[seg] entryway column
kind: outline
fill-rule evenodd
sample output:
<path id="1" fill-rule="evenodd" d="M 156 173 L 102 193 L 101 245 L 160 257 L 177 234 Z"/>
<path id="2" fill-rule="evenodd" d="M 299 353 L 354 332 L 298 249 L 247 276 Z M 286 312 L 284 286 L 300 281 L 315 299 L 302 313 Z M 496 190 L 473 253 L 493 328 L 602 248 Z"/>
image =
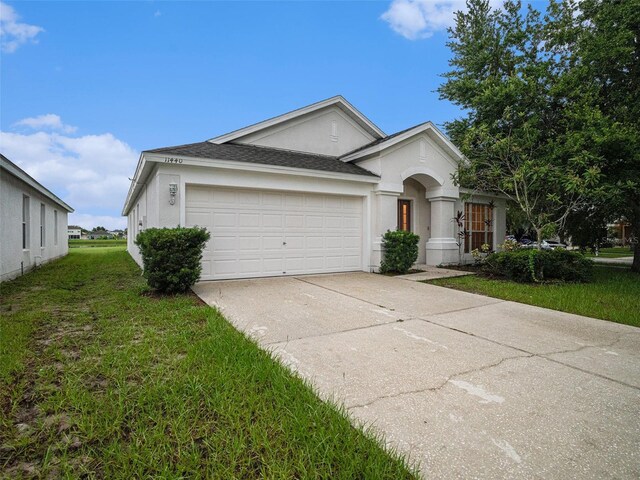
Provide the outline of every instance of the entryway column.
<path id="1" fill-rule="evenodd" d="M 393 231 L 397 229 L 397 200 L 402 192 L 390 191 L 375 191 L 375 212 L 374 217 L 375 219 L 372 245 L 371 266 L 376 270 L 379 268 L 382 257 L 382 237 L 388 229 Z"/>
<path id="2" fill-rule="evenodd" d="M 438 188 L 437 191 L 427 191 L 426 198 L 430 201 L 431 229 L 431 236 L 426 245 L 426 261 L 427 265 L 435 265 L 453 263 L 458 263 L 458 247 L 455 237 L 455 224 L 453 220 L 455 213 L 455 204 L 458 199 L 457 196 L 442 195 Z"/>

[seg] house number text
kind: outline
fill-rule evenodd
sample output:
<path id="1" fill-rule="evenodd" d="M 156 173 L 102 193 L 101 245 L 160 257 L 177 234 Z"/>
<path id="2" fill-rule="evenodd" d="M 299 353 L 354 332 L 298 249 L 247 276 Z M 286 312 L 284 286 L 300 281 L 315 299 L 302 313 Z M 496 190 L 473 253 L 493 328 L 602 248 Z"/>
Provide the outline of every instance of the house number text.
<path id="1" fill-rule="evenodd" d="M 164 160 L 165 163 L 168 163 L 181 164 L 183 163 L 183 159 L 175 157 L 165 157 Z"/>

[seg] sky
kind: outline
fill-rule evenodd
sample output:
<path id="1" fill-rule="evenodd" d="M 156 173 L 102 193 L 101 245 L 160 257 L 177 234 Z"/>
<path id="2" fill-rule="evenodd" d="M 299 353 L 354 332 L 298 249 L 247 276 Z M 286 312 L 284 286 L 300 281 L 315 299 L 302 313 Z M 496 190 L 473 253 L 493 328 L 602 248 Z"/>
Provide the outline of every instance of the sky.
<path id="1" fill-rule="evenodd" d="M 464 8 L 464 0 L 427 0 L 287 2 L 156 2 L 25 2 L 1 0 L 0 7 L 0 151 L 75 209 L 68 222 L 88 229 L 100 225 L 110 229 L 125 228 L 126 220 L 120 214 L 141 150 L 202 141 L 318 101 L 341 94 L 388 135 L 429 119 L 439 126 L 461 114 L 455 106 L 438 98 L 437 89 L 448 67 L 447 28 L 453 24 L 454 11 Z"/>

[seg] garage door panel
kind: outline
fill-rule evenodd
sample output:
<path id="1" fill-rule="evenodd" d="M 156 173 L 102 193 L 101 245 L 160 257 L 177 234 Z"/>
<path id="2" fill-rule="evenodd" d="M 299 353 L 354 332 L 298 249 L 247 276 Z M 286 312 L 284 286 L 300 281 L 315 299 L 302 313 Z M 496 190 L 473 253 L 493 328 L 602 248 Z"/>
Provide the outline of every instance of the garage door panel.
<path id="1" fill-rule="evenodd" d="M 281 207 L 283 204 L 283 195 L 276 193 L 262 193 L 262 205 L 268 207 L 272 206 L 277 207 Z"/>
<path id="2" fill-rule="evenodd" d="M 298 215 L 286 214 L 285 217 L 285 227 L 288 228 L 302 228 L 304 225 L 304 216 L 302 215 Z"/>
<path id="3" fill-rule="evenodd" d="M 193 224 L 201 227 L 205 227 L 211 230 L 213 224 L 211 212 L 201 212 L 195 211 L 191 216 L 191 220 Z"/>
<path id="4" fill-rule="evenodd" d="M 212 229 L 214 232 L 216 228 L 223 227 L 237 227 L 237 215 L 234 213 L 219 213 L 213 212 L 213 222 Z"/>
<path id="5" fill-rule="evenodd" d="M 358 270 L 362 264 L 362 198 L 344 196 L 196 186 L 188 185 L 186 191 L 186 225 L 208 226 L 212 235 L 203 255 L 202 279 L 218 279 L 310 273 L 323 273 Z"/>
<path id="6" fill-rule="evenodd" d="M 286 194 L 285 197 L 285 206 L 290 208 L 295 207 L 302 207 L 304 204 L 304 199 L 303 195 L 299 194 Z"/>
<path id="7" fill-rule="evenodd" d="M 249 227 L 254 228 L 262 225 L 262 215 L 259 213 L 238 213 L 238 227 L 242 228 L 243 227 Z"/>
<path id="8" fill-rule="evenodd" d="M 211 244 L 211 250 L 219 252 L 235 252 L 237 247 L 237 236 L 214 236 L 210 242 Z"/>
<path id="9" fill-rule="evenodd" d="M 338 216 L 326 216 L 325 219 L 325 228 L 330 229 L 340 229 L 342 226 L 342 217 Z"/>
<path id="10" fill-rule="evenodd" d="M 281 252 L 283 248 L 283 239 L 281 235 L 276 235 L 272 236 L 266 235 L 257 238 L 262 238 L 263 251 L 276 251 Z"/>
<path id="11" fill-rule="evenodd" d="M 264 258 L 262 264 L 263 262 L 263 275 L 280 275 L 284 270 L 284 258 Z"/>
<path id="12" fill-rule="evenodd" d="M 283 214 L 262 214 L 262 225 L 267 228 L 281 228 L 283 225 Z"/>

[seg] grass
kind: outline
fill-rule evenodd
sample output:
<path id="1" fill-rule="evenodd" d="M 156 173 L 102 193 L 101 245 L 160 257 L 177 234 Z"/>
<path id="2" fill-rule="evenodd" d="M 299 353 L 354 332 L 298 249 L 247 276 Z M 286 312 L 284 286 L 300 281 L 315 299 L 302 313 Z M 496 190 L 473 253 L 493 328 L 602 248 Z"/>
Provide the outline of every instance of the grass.
<path id="1" fill-rule="evenodd" d="M 353 427 L 341 409 L 321 401 L 307 385 L 235 329 L 220 314 L 191 295 L 161 297 L 148 293 L 136 265 L 122 248 L 76 249 L 64 257 L 14 281 L 0 284 L 0 471 L 3 478 L 212 478 L 414 478 L 416 474 L 397 453 L 383 451 L 379 437 Z"/>
<path id="2" fill-rule="evenodd" d="M 632 257 L 634 253 L 630 248 L 626 247 L 614 247 L 610 248 L 603 248 L 599 250 L 599 257 L 606 258 L 617 258 Z M 587 252 L 584 256 L 591 257 L 596 257 L 592 252 Z"/>
<path id="3" fill-rule="evenodd" d="M 595 266 L 593 282 L 586 284 L 571 283 L 559 284 L 530 284 L 518 283 L 506 280 L 492 279 L 476 275 L 433 280 L 426 282 L 437 285 L 498 298 L 601 319 L 640 327 L 640 275 L 623 268 Z"/>
<path id="4" fill-rule="evenodd" d="M 79 239 L 69 239 L 69 248 L 90 247 L 105 247 L 126 246 L 128 240 L 124 239 L 105 239 L 101 240 Z"/>

